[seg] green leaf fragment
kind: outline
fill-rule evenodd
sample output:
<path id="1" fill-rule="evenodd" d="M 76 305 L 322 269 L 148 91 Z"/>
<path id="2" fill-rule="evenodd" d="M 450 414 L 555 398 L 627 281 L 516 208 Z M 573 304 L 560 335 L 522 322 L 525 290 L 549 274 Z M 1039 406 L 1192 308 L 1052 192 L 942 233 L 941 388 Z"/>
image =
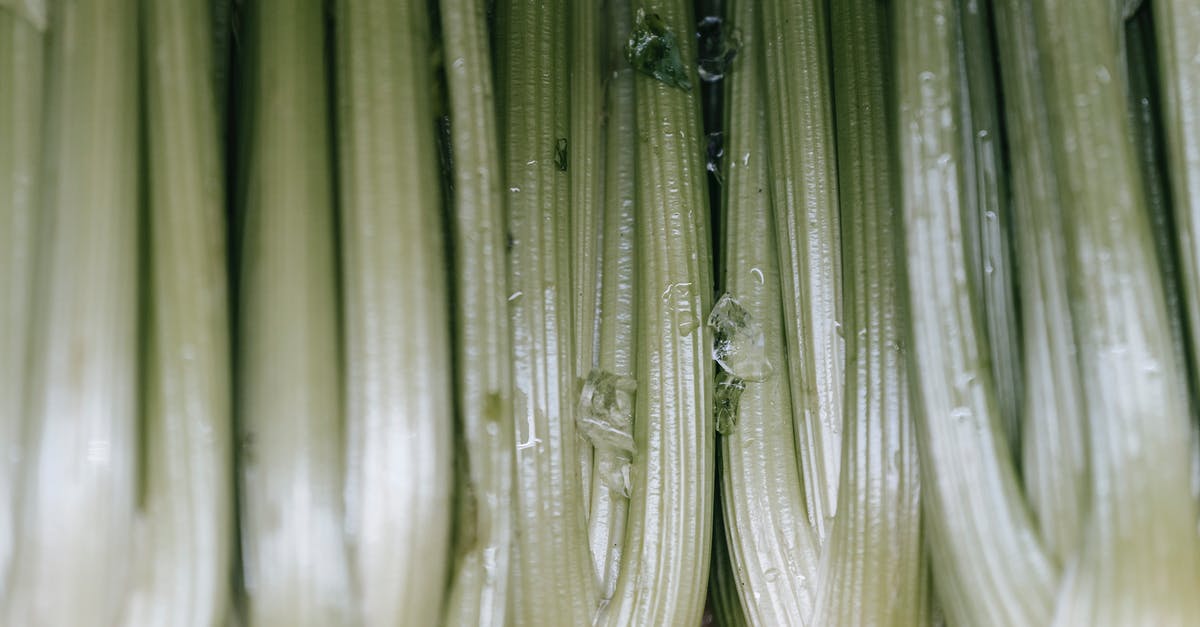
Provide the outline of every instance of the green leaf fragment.
<path id="1" fill-rule="evenodd" d="M 690 82 L 684 65 L 681 58 L 679 45 L 676 36 L 667 26 L 662 17 L 654 13 L 646 14 L 643 9 L 638 9 L 634 25 L 625 50 L 625 56 L 632 66 L 638 71 L 648 75 L 663 83 L 690 91 Z"/>

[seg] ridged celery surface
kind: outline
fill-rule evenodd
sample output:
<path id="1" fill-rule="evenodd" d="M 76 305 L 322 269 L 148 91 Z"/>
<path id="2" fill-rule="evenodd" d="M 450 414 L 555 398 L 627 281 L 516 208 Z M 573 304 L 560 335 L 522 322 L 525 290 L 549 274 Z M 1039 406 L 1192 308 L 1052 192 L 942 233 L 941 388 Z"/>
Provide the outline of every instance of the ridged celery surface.
<path id="1" fill-rule="evenodd" d="M 602 236 L 600 295 L 598 306 L 598 340 L 596 348 L 597 368 L 620 377 L 634 377 L 636 361 L 637 253 L 635 187 L 637 178 L 635 156 L 637 138 L 635 114 L 634 71 L 623 59 L 631 23 L 631 10 L 629 0 L 613 0 L 605 10 L 608 40 L 606 44 L 608 67 L 613 68 L 607 84 L 606 102 L 604 199 L 601 210 Z M 594 565 L 601 584 L 601 599 L 610 599 L 614 592 L 620 568 L 629 495 L 623 489 L 630 462 L 618 452 L 598 446 L 595 453 L 589 519 L 589 537 Z"/>
<path id="2" fill-rule="evenodd" d="M 836 510 L 844 394 L 844 344 L 842 328 L 842 274 L 834 126 L 827 30 L 826 2 L 819 0 L 770 0 L 762 3 L 765 98 L 770 151 L 770 176 L 775 209 L 777 246 L 784 305 L 787 352 L 796 438 L 810 517 L 823 543 Z"/>
<path id="3" fill-rule="evenodd" d="M 248 626 L 344 625 L 352 622 L 354 598 L 345 544 L 343 504 L 343 416 L 338 338 L 331 150 L 325 66 L 323 3 L 318 0 L 265 0 L 249 6 L 248 28 L 242 35 L 253 79 L 249 81 L 243 173 L 238 351 L 242 559 Z"/>
<path id="4" fill-rule="evenodd" d="M 16 563 L 10 573 L 4 624 L 28 626 L 117 623 L 130 581 L 130 554 L 138 492 L 138 335 L 139 169 L 137 3 L 132 0 L 92 0 L 55 4 L 53 37 L 48 42 L 45 135 L 33 126 L 34 138 L 44 141 L 46 166 L 39 201 L 44 228 L 39 229 L 36 303 L 33 318 L 33 354 L 25 417 Z M 7 83 L 1 90 L 6 100 L 16 95 Z"/>
<path id="5" fill-rule="evenodd" d="M 32 324 L 36 243 L 38 239 L 40 182 L 41 175 L 44 60 L 44 36 L 33 24 L 12 9 L 0 8 L 0 84 L 5 86 L 0 96 L 0 156 L 0 443 L 0 557 L 0 608 L 4 601 L 8 573 L 16 547 L 21 471 L 23 425 L 25 421 L 25 398 L 29 381 L 28 362 Z"/>
<path id="6" fill-rule="evenodd" d="M 1068 246 L 1069 290 L 1087 408 L 1091 466 L 1091 513 L 1080 558 L 1068 564 L 1055 620 L 1064 625 L 1188 624 L 1200 615 L 1200 550 L 1196 535 L 1196 504 L 1190 497 L 1190 427 L 1185 374 L 1175 364 L 1170 325 L 1133 136 L 1121 66 L 1123 28 L 1106 3 L 1055 0 L 1033 4 L 1045 78 L 1055 170 L 1060 179 Z"/>
<path id="7" fill-rule="evenodd" d="M 1152 2 L 1154 29 L 1153 38 L 1157 48 L 1159 102 L 1166 145 L 1166 163 L 1170 181 L 1179 264 L 1178 270 L 1182 281 L 1187 329 L 1193 351 L 1200 343 L 1200 50 L 1196 49 L 1200 36 L 1200 4 L 1189 0 L 1157 0 Z M 1200 388 L 1200 381 L 1191 381 L 1192 385 Z"/>
<path id="8" fill-rule="evenodd" d="M 455 337 L 459 455 L 465 456 L 465 472 L 459 478 L 454 570 L 446 603 L 445 624 L 502 627 L 505 623 L 513 526 L 510 503 L 513 497 L 513 414 L 507 291 L 505 206 L 485 1 L 481 0 L 440 0 L 451 123 L 451 142 L 454 156 L 453 217 L 456 333 Z"/>
<path id="9" fill-rule="evenodd" d="M 345 331 L 346 467 L 345 501 L 352 578 L 356 582 L 362 625 L 436 625 L 441 618 L 450 546 L 453 423 L 446 274 L 442 247 L 441 192 L 431 103 L 432 65 L 413 61 L 429 53 L 430 23 L 426 0 L 356 0 L 337 3 L 336 29 L 341 261 L 342 325 Z"/>
<path id="10" fill-rule="evenodd" d="M 1085 418 L 1085 406 L 1068 295 L 1067 245 L 1058 180 L 1054 172 L 1054 158 L 1050 144 L 1044 141 L 1051 131 L 1030 0 L 999 0 L 993 4 L 1002 80 L 1012 182 L 1013 239 L 1022 327 L 1024 364 L 1021 439 L 1022 476 L 1026 498 L 1036 520 L 1041 544 L 1058 567 L 1082 547 L 1082 532 L 1089 505 L 1088 445 Z"/>
<path id="11" fill-rule="evenodd" d="M 949 0 L 903 0 L 894 6 L 894 28 L 898 137 L 912 335 L 915 383 L 913 400 L 920 445 L 922 500 L 938 591 L 949 621 L 955 624 L 1032 625 L 1049 623 L 1058 576 L 1041 545 L 1023 499 L 1002 426 L 986 346 L 981 344 L 983 315 L 972 295 L 967 274 L 963 187 L 961 124 L 957 54 L 959 30 L 956 2 Z"/>
<path id="12" fill-rule="evenodd" d="M 603 130 L 605 124 L 603 59 L 606 48 L 603 37 L 604 9 L 601 0 L 574 0 L 568 3 L 569 22 L 570 92 L 569 135 L 556 140 L 556 166 L 567 171 L 569 177 L 572 237 L 570 251 L 572 270 L 572 294 L 575 353 L 575 377 L 582 382 L 594 367 L 599 319 L 597 315 L 601 272 L 599 263 L 602 243 L 602 208 L 605 170 Z M 585 508 L 590 517 L 591 492 L 595 483 L 592 477 L 595 453 L 589 442 L 580 435 L 579 453 Z"/>
<path id="13" fill-rule="evenodd" d="M 1014 290 L 1011 252 L 1009 175 L 1002 153 L 1001 107 L 996 72 L 996 49 L 991 31 L 991 4 L 977 0 L 965 0 L 960 3 L 961 41 L 960 50 L 962 69 L 960 80 L 965 95 L 960 100 L 964 122 L 960 130 L 964 143 L 964 200 L 968 208 L 964 215 L 964 236 L 968 246 L 968 268 L 983 313 L 989 359 L 996 385 L 998 404 L 1011 453 L 1017 454 L 1020 443 L 1020 413 L 1023 390 L 1019 314 Z"/>
<path id="14" fill-rule="evenodd" d="M 832 7 L 833 50 L 843 256 L 846 341 L 846 397 L 838 513 L 824 551 L 813 625 L 918 625 L 924 623 L 923 604 L 928 593 L 923 565 L 919 460 L 909 384 L 907 293 L 905 289 L 903 232 L 897 206 L 894 135 L 887 124 L 895 112 L 888 109 L 887 7 L 874 0 L 843 0 Z"/>
<path id="15" fill-rule="evenodd" d="M 762 350 L 771 372 L 760 381 L 748 380 L 737 406 L 735 427 L 721 436 L 721 499 L 726 527 L 725 535 L 741 606 L 750 625 L 785 625 L 810 620 L 815 603 L 820 552 L 815 530 L 809 521 L 793 432 L 793 417 L 779 272 L 767 161 L 767 139 L 761 87 L 759 5 L 753 0 L 739 0 L 726 4 L 735 27 L 740 24 L 743 54 L 738 56 L 726 78 L 727 130 L 726 151 L 730 154 L 724 179 L 724 286 L 764 337 L 762 347 L 744 346 L 742 350 Z"/>
<path id="16" fill-rule="evenodd" d="M 229 609 L 234 538 L 234 499 L 230 334 L 226 261 L 224 193 L 209 3 L 197 0 L 174 0 L 142 4 L 143 64 L 147 160 L 148 293 L 143 397 L 146 404 L 143 416 L 142 514 L 135 540 L 135 570 L 125 625 L 223 626 Z"/>
<path id="17" fill-rule="evenodd" d="M 694 68 L 696 51 L 691 4 L 683 0 L 663 0 L 635 8 L 634 29 L 662 24 L 678 43 L 690 90 L 640 72 L 635 77 L 637 144 L 635 161 L 637 169 L 637 384 L 633 430 L 635 449 L 630 500 L 621 569 L 613 599 L 599 619 L 605 625 L 697 625 L 703 611 L 708 572 L 712 515 L 714 452 L 712 336 L 703 324 L 713 303 L 703 140 Z"/>
<path id="18" fill-rule="evenodd" d="M 567 172 L 561 172 L 555 161 L 559 138 L 565 136 L 566 94 L 564 54 L 567 30 L 567 4 L 561 1 L 511 0 L 496 5 L 498 60 L 508 212 L 508 313 L 511 325 L 516 469 L 514 508 L 516 521 L 509 618 L 520 625 L 580 625 L 591 621 L 599 591 L 589 552 L 575 419 L 578 391 L 574 373 L 570 213 L 566 199 Z"/>

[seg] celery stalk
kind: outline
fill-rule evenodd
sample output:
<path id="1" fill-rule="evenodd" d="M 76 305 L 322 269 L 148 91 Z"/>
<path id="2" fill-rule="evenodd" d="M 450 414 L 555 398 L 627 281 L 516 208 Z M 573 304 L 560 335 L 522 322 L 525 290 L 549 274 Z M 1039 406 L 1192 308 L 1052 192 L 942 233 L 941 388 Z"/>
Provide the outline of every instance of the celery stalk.
<path id="1" fill-rule="evenodd" d="M 748 624 L 739 596 L 737 581 L 728 551 L 727 534 L 728 530 L 723 521 L 721 499 L 719 491 L 714 498 L 714 524 L 708 598 L 714 617 L 714 624 L 721 627 L 742 627 Z M 724 481 L 718 470 L 718 485 Z M 722 463 L 718 452 L 718 468 Z"/>
<path id="2" fill-rule="evenodd" d="M 38 283 L 33 328 L 33 354 L 23 446 L 23 477 L 16 561 L 10 573 L 4 625 L 114 624 L 118 619 L 129 583 L 131 546 L 138 487 L 138 285 L 139 213 L 137 3 L 130 0 L 92 0 L 56 4 L 48 50 L 44 187 L 39 199 L 45 220 L 38 245 Z M 14 84 L 34 89 L 38 78 L 33 75 Z M 17 95 L 4 85 L 5 100 Z M 20 40 L 4 40 L 6 48 Z"/>
<path id="3" fill-rule="evenodd" d="M 825 1 L 770 0 L 762 4 L 763 53 L 772 192 L 775 205 L 777 247 L 784 305 L 787 351 L 796 437 L 810 517 L 823 543 L 837 506 L 843 411 L 845 353 L 842 332 L 842 271 L 833 112 Z"/>
<path id="4" fill-rule="evenodd" d="M 449 551 L 452 428 L 450 351 L 445 266 L 441 242 L 441 191 L 434 139 L 431 65 L 413 62 L 429 50 L 430 24 L 426 0 L 359 0 L 336 5 L 342 292 L 342 325 L 345 330 L 347 466 L 345 496 L 352 578 L 357 584 L 362 625 L 434 625 L 440 622 Z"/>
<path id="5" fill-rule="evenodd" d="M 11 10 L 0 8 L 0 84 L 7 86 L 0 96 L 0 136 L 7 139 L 0 143 L 0 440 L 3 444 L 0 466 L 0 608 L 8 588 L 7 577 L 15 550 L 21 477 L 22 439 L 28 378 L 29 339 L 32 322 L 40 176 L 44 58 L 44 37 L 33 24 Z"/>
<path id="6" fill-rule="evenodd" d="M 1045 78 L 1055 169 L 1060 179 L 1068 246 L 1069 286 L 1090 431 L 1092 513 L 1081 555 L 1069 564 L 1055 619 L 1061 624 L 1117 625 L 1140 624 L 1186 624 L 1200 614 L 1200 546 L 1195 535 L 1196 504 L 1190 497 L 1190 426 L 1185 375 L 1175 362 L 1169 317 L 1134 143 L 1121 58 L 1123 27 L 1104 2 L 1083 3 L 1057 0 L 1033 4 Z"/>
<path id="7" fill-rule="evenodd" d="M 998 48 L 1002 56 L 1001 71 L 1005 98 L 1006 134 L 1010 155 L 1014 243 L 1021 314 L 1025 393 L 1022 404 L 1022 475 L 1026 497 L 1036 520 L 1040 538 L 1050 558 L 1059 566 L 1080 549 L 1084 521 L 1088 510 L 1088 451 L 1085 409 L 1068 294 L 1067 245 L 1058 180 L 1054 173 L 1054 158 L 1050 144 L 1044 140 L 1051 133 L 1030 0 L 1002 0 L 994 4 Z"/>
<path id="8" fill-rule="evenodd" d="M 811 618 L 815 601 L 820 554 L 815 528 L 809 521 L 793 429 L 792 399 L 790 395 L 790 363 L 786 360 L 785 326 L 775 234 L 775 225 L 767 163 L 767 141 L 759 49 L 762 44 L 757 3 L 751 0 L 729 2 L 733 26 L 741 29 L 742 51 L 727 77 L 726 149 L 730 155 L 724 177 L 724 286 L 763 335 L 763 347 L 745 346 L 741 350 L 761 350 L 771 372 L 760 381 L 748 380 L 737 407 L 735 428 L 720 437 L 721 495 L 728 547 L 743 610 L 751 625 L 780 625 Z"/>
<path id="9" fill-rule="evenodd" d="M 479 0 L 442 0 L 440 4 L 447 77 L 450 104 L 451 138 L 455 158 L 453 207 L 456 337 L 455 341 L 460 450 L 465 449 L 466 476 L 460 478 L 457 518 L 456 563 L 447 600 L 445 624 L 502 627 L 506 620 L 513 521 L 509 504 L 512 498 L 514 449 L 512 383 L 505 258 L 505 204 L 494 98 L 485 1 Z"/>
<path id="10" fill-rule="evenodd" d="M 603 157 L 604 91 L 602 67 L 603 43 L 601 2 L 597 0 L 576 0 L 568 4 L 570 41 L 570 135 L 556 141 L 556 166 L 567 169 L 569 178 L 572 234 L 570 260 L 572 265 L 575 360 L 575 378 L 584 381 L 595 364 L 595 347 L 599 330 L 597 312 L 600 284 L 600 267 L 604 170 L 605 162 Z M 594 453 L 589 443 L 581 439 L 579 446 L 585 509 L 590 516 L 593 459 Z"/>
<path id="11" fill-rule="evenodd" d="M 842 213 L 845 290 L 847 383 L 838 512 L 823 558 L 813 625 L 916 625 L 922 622 L 923 603 L 928 593 L 923 570 L 919 462 L 913 413 L 909 399 L 907 294 L 905 290 L 903 231 L 896 211 L 896 169 L 887 102 L 887 8 L 874 0 L 845 0 L 832 8 L 840 197 Z"/>
<path id="12" fill-rule="evenodd" d="M 684 62 L 673 85 L 641 72 L 635 78 L 637 144 L 635 161 L 637 170 L 637 386 L 633 429 L 634 467 L 621 570 L 613 598 L 599 618 L 606 625 L 698 624 L 703 610 L 708 573 L 712 518 L 714 447 L 711 335 L 703 324 L 711 304 L 710 245 L 701 120 L 695 91 L 679 86 L 679 78 L 695 85 L 695 46 L 691 3 L 684 0 L 660 0 L 636 9 L 633 28 L 644 33 L 659 27 L 672 34 Z"/>
<path id="13" fill-rule="evenodd" d="M 983 313 L 989 357 L 996 386 L 1000 413 L 1010 450 L 1015 453 L 1020 445 L 1020 410 L 1023 396 L 1022 365 L 1018 311 L 1012 279 L 1013 269 L 1010 245 L 1010 198 L 1006 165 L 1001 154 L 1001 115 L 995 66 L 996 49 L 991 32 L 989 5 L 978 0 L 961 2 L 959 14 L 961 23 L 960 57 L 963 68 L 960 78 L 965 93 L 960 102 L 964 112 L 961 130 L 964 143 L 964 200 L 969 208 L 964 214 L 965 239 L 968 245 L 971 280 Z"/>
<path id="14" fill-rule="evenodd" d="M 570 216 L 565 198 L 567 175 L 555 163 L 557 140 L 565 135 L 566 94 L 565 73 L 566 3 L 559 1 L 512 0 L 497 5 L 501 106 L 509 233 L 508 314 L 511 322 L 516 463 L 514 577 L 511 583 L 509 616 L 520 625 L 580 625 L 591 620 L 598 592 L 588 546 L 575 421 L 577 392 L 574 370 L 570 248 Z"/>
<path id="15" fill-rule="evenodd" d="M 344 542 L 342 416 L 338 342 L 331 151 L 326 100 L 323 3 L 316 0 L 269 0 L 252 4 L 244 37 L 251 76 L 245 104 L 242 209 L 237 401 L 240 420 L 241 526 L 243 573 L 246 586 L 248 623 L 252 625 L 343 625 L 353 620 L 351 577 Z"/>
<path id="16" fill-rule="evenodd" d="M 230 603 L 234 511 L 230 340 L 226 263 L 224 196 L 210 14 L 207 2 L 174 0 L 142 4 L 148 176 L 149 281 L 145 389 L 142 519 L 135 547 L 136 569 L 125 625 L 223 625 Z"/>
<path id="17" fill-rule="evenodd" d="M 1166 164 L 1169 175 L 1171 200 L 1174 207 L 1174 220 L 1183 298 L 1185 303 L 1186 325 L 1193 352 L 1200 341 L 1200 51 L 1196 47 L 1200 32 L 1200 6 L 1188 0 L 1158 0 L 1152 3 L 1154 29 L 1153 38 L 1157 46 L 1157 54 L 1159 102 L 1165 139 Z M 1200 387 L 1200 381 L 1191 381 L 1193 387 Z"/>
<path id="18" fill-rule="evenodd" d="M 895 6 L 896 85 L 899 113 L 897 120 L 906 251 L 914 362 L 914 403 L 920 449 L 923 504 L 932 553 L 935 583 L 949 620 L 956 624 L 1029 625 L 1048 624 L 1058 577 L 1038 538 L 1024 503 L 1002 426 L 986 346 L 982 342 L 982 312 L 972 295 L 967 274 L 963 186 L 959 67 L 955 59 L 960 35 L 956 3 L 945 0 L 904 0 Z"/>
<path id="19" fill-rule="evenodd" d="M 634 70 L 623 60 L 624 50 L 630 30 L 631 9 L 628 0 L 614 0 L 606 9 L 605 16 L 608 21 L 608 66 L 613 68 L 608 82 L 605 136 L 605 187 L 601 218 L 603 228 L 598 316 L 597 368 L 621 377 L 634 377 L 636 360 L 636 243 L 635 166 L 636 132 L 634 90 Z M 601 583 L 603 599 L 612 599 L 620 569 L 628 501 L 623 485 L 628 461 L 615 451 L 599 447 L 595 453 L 589 521 L 589 537 L 594 564 Z"/>

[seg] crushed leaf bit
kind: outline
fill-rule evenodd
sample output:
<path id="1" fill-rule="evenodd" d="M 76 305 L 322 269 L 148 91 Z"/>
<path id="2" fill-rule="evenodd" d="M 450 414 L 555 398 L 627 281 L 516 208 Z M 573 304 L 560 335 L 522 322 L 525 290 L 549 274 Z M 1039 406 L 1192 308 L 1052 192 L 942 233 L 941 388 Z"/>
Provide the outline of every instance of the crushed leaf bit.
<path id="1" fill-rule="evenodd" d="M 644 10 L 639 8 L 625 51 L 626 58 L 635 69 L 666 84 L 690 91 L 690 84 L 687 69 L 683 63 L 677 38 L 658 14 L 646 14 Z"/>

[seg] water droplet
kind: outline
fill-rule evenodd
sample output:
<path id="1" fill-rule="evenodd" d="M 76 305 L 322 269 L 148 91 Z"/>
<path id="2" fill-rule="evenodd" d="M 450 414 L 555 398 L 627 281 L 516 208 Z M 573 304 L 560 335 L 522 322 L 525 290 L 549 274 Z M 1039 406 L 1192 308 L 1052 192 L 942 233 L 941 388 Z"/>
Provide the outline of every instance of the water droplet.
<path id="1" fill-rule="evenodd" d="M 761 285 L 765 283 L 764 275 L 761 269 L 756 267 L 752 267 L 750 271 L 752 275 L 756 278 L 757 282 Z"/>
<path id="2" fill-rule="evenodd" d="M 1111 78 L 1109 71 L 1107 67 L 1103 65 L 1100 65 L 1096 67 L 1095 73 L 1097 80 L 1103 84 L 1107 84 L 1110 82 Z"/>
<path id="3" fill-rule="evenodd" d="M 456 69 L 462 69 L 465 65 L 465 58 L 461 57 L 456 57 L 452 63 L 452 67 Z"/>
<path id="4" fill-rule="evenodd" d="M 966 406 L 956 406 L 950 410 L 950 415 L 951 417 L 961 421 L 971 418 L 972 412 L 970 408 Z"/>
<path id="5" fill-rule="evenodd" d="M 773 367 L 766 356 L 765 335 L 760 325 L 740 303 L 729 292 L 721 297 L 713 308 L 708 319 L 708 326 L 714 331 L 714 341 L 712 351 L 713 358 L 723 370 L 741 379 L 749 381 L 761 381 L 772 373 Z"/>
<path id="6" fill-rule="evenodd" d="M 511 186 L 510 188 L 509 186 L 509 191 L 513 193 L 519 193 L 521 190 L 521 188 L 517 186 Z"/>
<path id="7" fill-rule="evenodd" d="M 740 398 L 745 389 L 745 382 L 721 370 L 716 377 L 714 395 L 714 417 L 716 431 L 720 434 L 729 436 L 736 428 Z"/>
<path id="8" fill-rule="evenodd" d="M 596 448 L 631 457 L 635 451 L 632 429 L 636 383 L 634 379 L 595 368 L 589 374 L 582 387 L 576 422 L 581 433 Z"/>
<path id="9" fill-rule="evenodd" d="M 767 582 L 776 582 L 779 578 L 780 573 L 778 569 L 772 568 L 768 568 L 764 573 L 764 577 Z"/>
<path id="10" fill-rule="evenodd" d="M 523 296 L 523 291 L 518 290 L 509 295 L 507 298 L 508 302 L 513 302 Z"/>

